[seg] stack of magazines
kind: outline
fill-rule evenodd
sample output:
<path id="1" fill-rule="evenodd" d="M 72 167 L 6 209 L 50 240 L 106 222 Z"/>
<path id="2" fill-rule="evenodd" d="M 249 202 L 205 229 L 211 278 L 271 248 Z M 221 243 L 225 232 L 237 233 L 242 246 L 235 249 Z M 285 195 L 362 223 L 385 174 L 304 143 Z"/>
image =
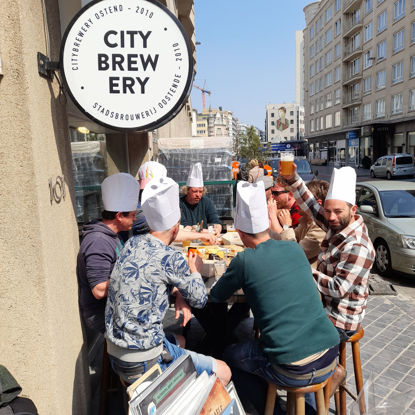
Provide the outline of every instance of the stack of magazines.
<path id="1" fill-rule="evenodd" d="M 208 375 L 205 371 L 198 377 L 190 356 L 186 355 L 178 359 L 162 373 L 159 365 L 155 365 L 127 389 L 129 396 L 129 415 L 136 415 L 175 414 L 186 415 L 246 415 L 232 382 L 225 387 L 215 375 Z"/>

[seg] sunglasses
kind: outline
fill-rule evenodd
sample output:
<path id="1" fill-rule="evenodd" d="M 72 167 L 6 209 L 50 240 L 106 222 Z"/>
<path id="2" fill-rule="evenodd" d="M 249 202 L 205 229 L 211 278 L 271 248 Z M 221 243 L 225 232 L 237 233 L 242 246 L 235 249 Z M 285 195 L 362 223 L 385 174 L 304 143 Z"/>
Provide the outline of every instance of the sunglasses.
<path id="1" fill-rule="evenodd" d="M 273 196 L 279 196 L 281 194 L 287 193 L 290 191 L 284 190 L 282 191 L 273 191 L 271 192 Z"/>

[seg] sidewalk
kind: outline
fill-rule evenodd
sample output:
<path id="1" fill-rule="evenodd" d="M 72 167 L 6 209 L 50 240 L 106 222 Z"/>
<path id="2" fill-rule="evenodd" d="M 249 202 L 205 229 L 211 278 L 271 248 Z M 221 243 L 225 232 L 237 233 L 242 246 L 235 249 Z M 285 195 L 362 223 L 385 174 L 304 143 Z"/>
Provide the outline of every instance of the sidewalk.
<path id="1" fill-rule="evenodd" d="M 377 295 L 369 295 L 367 311 L 363 324 L 365 334 L 360 344 L 364 383 L 373 378 L 376 406 L 394 399 L 406 408 L 395 409 L 389 408 L 384 413 L 388 415 L 402 414 L 415 415 L 415 301 L 401 294 L 395 296 Z M 253 318 L 244 320 L 238 327 L 236 334 L 240 342 L 253 337 Z M 347 346 L 347 362 L 348 374 L 347 383 L 350 390 L 355 394 L 355 387 L 350 346 Z M 203 336 L 203 331 L 193 317 L 190 328 L 190 343 L 194 343 Z M 169 309 L 165 321 L 165 331 L 172 330 L 180 332 L 180 328 L 174 319 L 174 309 Z M 352 399 L 348 397 L 348 408 L 353 403 Z M 332 411 L 334 414 L 334 403 L 332 398 Z M 404 395 L 406 391 L 410 397 Z"/>

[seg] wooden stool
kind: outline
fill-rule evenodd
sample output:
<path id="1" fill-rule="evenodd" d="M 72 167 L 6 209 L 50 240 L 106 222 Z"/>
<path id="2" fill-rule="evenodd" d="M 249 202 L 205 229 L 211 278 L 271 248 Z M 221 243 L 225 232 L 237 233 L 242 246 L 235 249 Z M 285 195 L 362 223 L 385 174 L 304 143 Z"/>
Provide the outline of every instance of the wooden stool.
<path id="1" fill-rule="evenodd" d="M 329 407 L 330 393 L 330 388 L 332 377 L 331 375 L 328 379 L 321 383 L 302 387 L 287 387 L 268 383 L 268 387 L 265 410 L 264 415 L 273 415 L 277 390 L 283 390 L 287 392 L 287 415 L 305 415 L 305 393 L 314 393 L 315 395 L 317 411 L 317 415 L 327 415 Z"/>
<path id="2" fill-rule="evenodd" d="M 356 387 L 357 396 L 356 397 L 348 391 L 345 385 L 346 383 L 346 379 L 339 387 L 339 392 L 336 392 L 336 412 L 341 415 L 346 415 L 346 390 L 355 401 L 363 388 L 363 380 L 361 362 L 359 341 L 364 335 L 364 331 L 360 324 L 355 334 L 349 338 L 346 342 L 341 342 L 339 346 L 339 362 L 346 370 L 346 343 L 351 343 L 352 349 L 352 354 Z M 365 408 L 364 399 L 360 399 L 360 413 L 365 413 Z M 340 413 L 338 409 L 340 406 Z"/>

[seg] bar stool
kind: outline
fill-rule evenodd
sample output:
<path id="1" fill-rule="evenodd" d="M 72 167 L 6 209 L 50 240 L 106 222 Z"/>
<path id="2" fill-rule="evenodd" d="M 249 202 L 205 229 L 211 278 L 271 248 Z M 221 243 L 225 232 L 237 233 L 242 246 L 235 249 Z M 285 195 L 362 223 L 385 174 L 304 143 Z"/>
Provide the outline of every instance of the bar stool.
<path id="1" fill-rule="evenodd" d="M 356 389 L 357 395 L 355 396 L 345 387 L 346 379 L 339 387 L 339 391 L 335 394 L 336 412 L 341 415 L 346 415 L 346 390 L 352 398 L 356 401 L 359 394 L 363 388 L 363 380 L 361 362 L 359 341 L 364 335 L 364 329 L 359 325 L 355 334 L 346 341 L 339 344 L 339 362 L 346 370 L 346 343 L 351 343 Z M 364 399 L 360 399 L 359 405 L 360 407 L 360 413 L 365 413 L 365 408 Z"/>
<path id="2" fill-rule="evenodd" d="M 287 392 L 287 415 L 305 415 L 305 394 L 314 392 L 316 401 L 317 415 L 327 415 L 329 407 L 330 393 L 330 388 L 332 377 L 331 375 L 328 379 L 321 383 L 302 387 L 288 387 L 277 385 L 272 383 L 268 383 L 268 388 L 265 409 L 264 415 L 273 415 L 276 396 L 277 398 L 277 390 L 283 390 Z"/>

